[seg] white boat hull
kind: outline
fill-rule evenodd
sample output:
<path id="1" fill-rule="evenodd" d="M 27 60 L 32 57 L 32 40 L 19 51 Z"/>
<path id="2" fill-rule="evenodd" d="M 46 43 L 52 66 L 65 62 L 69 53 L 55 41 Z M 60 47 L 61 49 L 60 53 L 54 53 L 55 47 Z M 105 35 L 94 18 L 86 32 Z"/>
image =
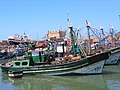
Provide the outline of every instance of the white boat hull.
<path id="1" fill-rule="evenodd" d="M 88 66 L 82 68 L 74 71 L 76 72 L 74 73 L 85 74 L 98 74 L 102 73 L 104 67 L 105 61 L 104 59 L 103 61 L 97 62 Z"/>
<path id="2" fill-rule="evenodd" d="M 116 52 L 118 53 L 111 54 L 109 58 L 107 59 L 105 63 L 107 65 L 111 65 L 109 64 L 113 65 L 111 64 L 117 64 L 118 60 L 119 62 L 120 56 L 120 52 Z"/>

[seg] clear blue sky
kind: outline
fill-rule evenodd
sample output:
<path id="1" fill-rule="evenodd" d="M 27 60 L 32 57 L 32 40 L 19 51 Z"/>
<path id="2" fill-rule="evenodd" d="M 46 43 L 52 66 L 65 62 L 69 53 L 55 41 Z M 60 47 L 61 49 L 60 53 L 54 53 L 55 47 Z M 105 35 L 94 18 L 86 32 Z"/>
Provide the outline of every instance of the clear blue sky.
<path id="1" fill-rule="evenodd" d="M 18 34 L 23 35 L 24 32 L 27 32 L 31 38 L 38 39 L 42 39 L 48 31 L 53 30 L 63 29 L 67 29 L 67 14 L 69 11 L 69 16 L 73 26 L 76 27 L 80 28 L 85 26 L 85 21 L 86 19 L 90 22 L 92 27 L 98 28 L 102 25 L 104 28 L 104 30 L 108 31 L 110 23 L 117 31 L 120 31 L 120 21 L 118 16 L 120 13 L 120 0 L 0 0 L 0 40 L 7 39 L 7 37 L 14 34 Z"/>

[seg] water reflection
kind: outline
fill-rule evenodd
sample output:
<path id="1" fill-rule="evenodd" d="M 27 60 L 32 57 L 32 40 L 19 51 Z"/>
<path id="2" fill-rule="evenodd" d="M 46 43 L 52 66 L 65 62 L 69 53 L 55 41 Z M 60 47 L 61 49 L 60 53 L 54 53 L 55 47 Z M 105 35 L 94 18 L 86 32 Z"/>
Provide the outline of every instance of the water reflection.
<path id="1" fill-rule="evenodd" d="M 114 65 L 112 66 L 106 66 L 105 71 L 104 69 L 104 74 L 102 75 L 105 80 L 105 82 L 108 88 L 108 90 L 120 90 L 120 76 L 119 78 L 120 74 L 120 65 Z"/>
<path id="2" fill-rule="evenodd" d="M 118 80 L 108 80 L 106 81 L 107 83 L 108 89 L 111 90 L 120 90 L 120 81 Z"/>
<path id="3" fill-rule="evenodd" d="M 104 90 L 106 88 L 107 90 L 107 88 L 104 83 L 104 81 L 101 75 L 96 75 L 94 76 L 68 76 L 70 77 L 65 76 L 59 77 L 61 76 L 57 77 L 59 76 L 45 76 L 47 77 L 41 76 L 35 76 L 23 77 L 23 78 L 18 80 L 16 79 L 9 79 L 13 84 L 14 85 L 19 87 L 23 90 L 88 90 L 86 89 L 91 90 L 89 89 L 94 90 Z"/>
<path id="4" fill-rule="evenodd" d="M 120 90 L 120 65 L 115 65 L 113 66 L 105 66 L 104 71 L 102 75 L 87 75 L 85 76 L 81 75 L 83 76 L 78 75 L 74 76 L 75 75 L 71 76 L 25 76 L 20 79 L 15 79 L 7 78 L 9 77 L 5 74 L 1 73 L 1 81 L 0 83 L 9 84 L 12 88 L 11 90 L 14 88 L 14 90 L 19 90 L 17 89 L 24 90 Z M 7 86 L 6 88 L 8 89 Z M 2 87 L 1 85 L 0 87 Z"/>
<path id="5" fill-rule="evenodd" d="M 8 76 L 7 75 L 2 73 L 0 68 L 0 90 L 9 90 L 7 89 L 12 90 L 20 90 L 22 89 L 18 88 L 11 83 L 9 79 L 8 81 Z"/>

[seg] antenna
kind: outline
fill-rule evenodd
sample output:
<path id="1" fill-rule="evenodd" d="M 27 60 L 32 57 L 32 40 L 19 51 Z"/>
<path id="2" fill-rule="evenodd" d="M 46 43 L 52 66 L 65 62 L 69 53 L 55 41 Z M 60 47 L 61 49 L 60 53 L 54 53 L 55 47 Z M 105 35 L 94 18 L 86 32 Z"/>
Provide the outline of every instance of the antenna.
<path id="1" fill-rule="evenodd" d="M 69 16 L 69 13 L 67 13 L 67 18 L 68 16 L 67 20 L 68 22 L 68 26 L 69 28 L 72 27 Z"/>
<path id="2" fill-rule="evenodd" d="M 90 27 L 90 23 L 86 20 L 86 27 Z"/>

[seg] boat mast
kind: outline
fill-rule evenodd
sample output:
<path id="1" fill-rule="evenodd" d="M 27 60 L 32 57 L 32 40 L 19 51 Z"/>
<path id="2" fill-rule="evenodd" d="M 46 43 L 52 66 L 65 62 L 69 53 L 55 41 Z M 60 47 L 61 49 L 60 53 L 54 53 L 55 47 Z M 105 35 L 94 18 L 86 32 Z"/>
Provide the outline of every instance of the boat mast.
<path id="1" fill-rule="evenodd" d="M 78 35 L 78 33 L 81 38 L 81 33 L 80 35 L 79 30 L 78 28 L 77 33 L 76 39 L 79 49 L 79 53 L 80 55 L 80 51 L 83 56 L 87 56 L 85 51 L 81 43 L 77 41 L 79 41 Z"/>
<path id="2" fill-rule="evenodd" d="M 91 52 L 91 44 L 90 31 L 90 27 L 87 20 L 86 21 L 86 25 L 88 33 L 88 51 L 89 55 Z"/>
<path id="3" fill-rule="evenodd" d="M 114 30 L 112 26 L 110 26 L 110 30 L 109 28 L 111 39 L 112 44 L 114 42 L 113 37 Z"/>
<path id="4" fill-rule="evenodd" d="M 68 27 L 70 31 L 71 43 L 72 48 L 71 53 L 72 51 L 73 56 L 76 56 L 75 44 L 76 44 L 73 32 L 75 32 L 73 30 L 73 26 L 71 26 L 70 19 L 69 18 L 67 19 L 68 23 Z"/>
<path id="5" fill-rule="evenodd" d="M 100 31 L 100 40 L 101 38 L 100 43 L 101 45 L 105 45 L 105 36 L 104 31 L 102 25 L 100 28 L 101 33 Z"/>

